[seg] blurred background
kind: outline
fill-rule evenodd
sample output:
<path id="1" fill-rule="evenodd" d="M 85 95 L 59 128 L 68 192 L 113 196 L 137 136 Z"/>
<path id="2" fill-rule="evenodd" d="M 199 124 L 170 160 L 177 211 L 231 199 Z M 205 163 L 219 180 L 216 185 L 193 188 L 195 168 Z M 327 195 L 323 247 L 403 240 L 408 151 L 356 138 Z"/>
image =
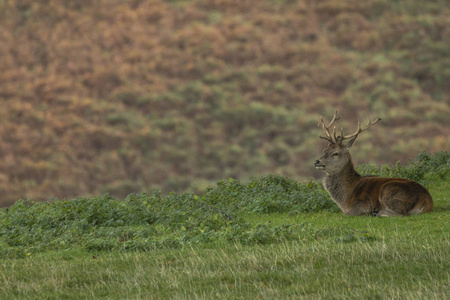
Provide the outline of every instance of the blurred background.
<path id="1" fill-rule="evenodd" d="M 351 151 L 355 163 L 406 163 L 421 151 L 436 152 L 450 149 L 450 2 L 446 0 L 425 1 L 421 0 L 297 0 L 196 0 L 188 1 L 136 0 L 0 0 L 0 206 L 6 206 L 21 198 L 39 200 L 70 198 L 108 193 L 120 199 L 130 193 L 156 190 L 200 193 L 217 180 L 232 177 L 243 181 L 271 173 L 278 173 L 296 180 L 323 176 L 312 165 L 327 143 L 317 137 L 321 132 L 318 125 L 321 115 L 328 121 L 337 109 L 346 133 L 356 130 L 357 118 L 382 117 L 382 121 L 359 137 Z"/>

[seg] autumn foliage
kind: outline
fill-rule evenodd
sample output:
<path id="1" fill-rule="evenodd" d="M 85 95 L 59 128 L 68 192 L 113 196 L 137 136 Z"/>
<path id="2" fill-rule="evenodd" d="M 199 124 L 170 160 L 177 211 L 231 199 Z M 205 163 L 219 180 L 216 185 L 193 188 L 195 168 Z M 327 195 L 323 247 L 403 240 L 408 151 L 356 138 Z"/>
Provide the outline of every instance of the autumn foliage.
<path id="1" fill-rule="evenodd" d="M 450 149 L 450 5 L 448 1 L 432 1 L 344 0 L 340 1 L 200 0 L 189 1 L 135 0 L 59 0 L 9 0 L 0 3 L 0 204 L 6 205 L 20 198 L 40 200 L 106 193 L 123 198 L 127 193 L 154 190 L 200 192 L 217 179 L 232 177 L 243 179 L 269 173 L 278 173 L 297 179 L 315 175 L 312 162 L 324 146 L 317 137 L 319 115 L 330 116 L 336 108 L 343 117 L 343 127 L 353 130 L 357 116 L 379 116 L 383 119 L 378 128 L 357 142 L 353 155 L 360 162 L 393 162 L 415 157 L 418 151 L 436 152 Z"/>

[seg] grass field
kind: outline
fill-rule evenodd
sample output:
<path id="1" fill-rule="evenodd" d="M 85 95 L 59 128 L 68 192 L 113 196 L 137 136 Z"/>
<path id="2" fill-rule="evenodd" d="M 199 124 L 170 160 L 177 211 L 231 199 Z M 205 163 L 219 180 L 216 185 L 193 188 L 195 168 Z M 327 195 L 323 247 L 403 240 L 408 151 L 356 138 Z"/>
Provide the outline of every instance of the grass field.
<path id="1" fill-rule="evenodd" d="M 348 217 L 336 212 L 317 212 L 306 214 L 275 213 L 271 214 L 246 213 L 242 216 L 253 226 L 260 224 L 270 227 L 285 226 L 300 228 L 295 239 L 287 239 L 276 242 L 247 244 L 238 242 L 187 243 L 175 248 L 161 248 L 148 251 L 88 251 L 80 247 L 75 247 L 54 251 L 50 249 L 36 252 L 27 252 L 23 258 L 4 258 L 0 260 L 0 299 L 300 299 L 450 299 L 450 192 L 446 180 L 429 185 L 435 204 L 435 213 L 411 217 L 380 218 L 366 217 Z"/>
<path id="2" fill-rule="evenodd" d="M 359 167 L 360 173 L 413 179 L 425 185 L 434 197 L 435 212 L 417 216 L 385 218 L 345 216 L 338 210 L 320 184 L 314 181 L 300 183 L 279 174 L 256 178 L 245 184 L 231 178 L 218 182 L 201 195 L 170 193 L 132 194 L 123 200 L 102 196 L 50 202 L 19 201 L 10 208 L 0 210 L 0 299 L 290 299 L 450 299 L 450 200 L 449 177 L 450 151 L 432 154 L 422 153 L 406 166 L 397 165 L 364 165 Z"/>

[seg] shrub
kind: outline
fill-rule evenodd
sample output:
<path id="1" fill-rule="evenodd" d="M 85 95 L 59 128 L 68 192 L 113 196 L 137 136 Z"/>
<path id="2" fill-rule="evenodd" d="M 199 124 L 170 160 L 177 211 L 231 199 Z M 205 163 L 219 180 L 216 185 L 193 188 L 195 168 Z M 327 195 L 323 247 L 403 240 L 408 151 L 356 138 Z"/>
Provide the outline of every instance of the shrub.
<path id="1" fill-rule="evenodd" d="M 335 211 L 336 207 L 322 186 L 312 181 L 307 182 L 302 184 L 286 177 L 279 175 L 270 175 L 259 178 L 252 178 L 249 184 L 245 185 L 240 184 L 239 181 L 230 178 L 226 181 L 217 181 L 217 189 L 209 190 L 204 196 L 204 201 L 214 204 L 223 203 L 234 204 L 237 210 L 258 213 L 308 212 L 319 211 L 323 210 Z"/>
<path id="2" fill-rule="evenodd" d="M 401 177 L 416 181 L 422 184 L 426 184 L 433 179 L 443 179 L 450 174 L 450 151 L 444 151 L 433 154 L 425 153 L 426 152 L 419 153 L 414 161 L 410 161 L 407 165 L 403 166 L 398 162 L 394 165 L 385 164 L 379 168 L 375 165 L 371 164 L 364 164 L 357 167 L 358 172 L 364 175 L 374 175 L 386 177 Z"/>

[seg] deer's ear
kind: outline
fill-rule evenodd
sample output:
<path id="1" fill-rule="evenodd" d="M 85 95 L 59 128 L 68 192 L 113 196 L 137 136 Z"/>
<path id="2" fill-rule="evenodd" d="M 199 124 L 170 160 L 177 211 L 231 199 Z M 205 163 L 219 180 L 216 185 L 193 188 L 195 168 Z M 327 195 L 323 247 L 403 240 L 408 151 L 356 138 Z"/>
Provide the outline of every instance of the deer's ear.
<path id="1" fill-rule="evenodd" d="M 357 137 L 356 135 L 355 137 L 351 139 L 344 145 L 347 149 L 351 148 L 351 147 L 356 139 Z"/>

